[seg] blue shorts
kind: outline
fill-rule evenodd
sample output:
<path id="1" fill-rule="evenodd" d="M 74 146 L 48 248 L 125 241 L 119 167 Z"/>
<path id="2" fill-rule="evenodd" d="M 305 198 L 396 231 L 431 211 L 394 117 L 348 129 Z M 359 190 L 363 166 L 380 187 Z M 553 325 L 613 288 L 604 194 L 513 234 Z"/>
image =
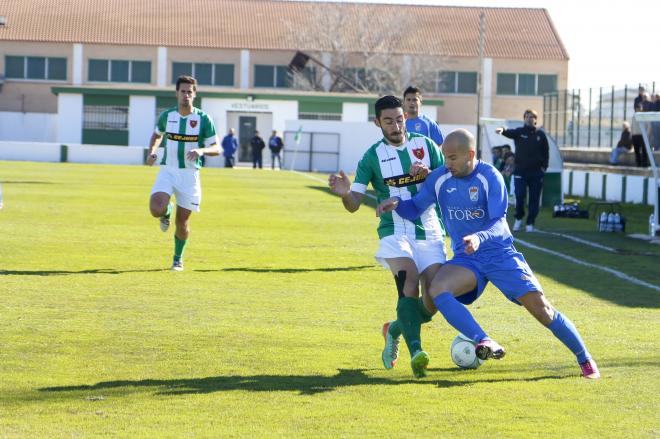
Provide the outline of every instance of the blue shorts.
<path id="1" fill-rule="evenodd" d="M 471 255 L 460 254 L 449 260 L 447 264 L 460 266 L 472 271 L 477 281 L 477 287 L 473 290 L 455 298 L 460 302 L 467 305 L 472 303 L 480 297 L 489 281 L 493 283 L 508 299 L 519 305 L 518 298 L 532 291 L 542 292 L 542 287 L 521 253 L 517 252 L 514 247 L 509 247 L 495 253 L 479 255 L 478 251 Z"/>

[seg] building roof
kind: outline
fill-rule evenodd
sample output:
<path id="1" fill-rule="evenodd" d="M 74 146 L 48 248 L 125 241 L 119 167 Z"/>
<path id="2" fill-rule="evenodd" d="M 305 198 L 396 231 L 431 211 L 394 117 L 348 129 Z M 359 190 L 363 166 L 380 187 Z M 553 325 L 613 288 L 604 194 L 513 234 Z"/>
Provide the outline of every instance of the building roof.
<path id="1" fill-rule="evenodd" d="M 331 50 L 328 33 L 342 33 L 342 49 L 352 53 L 361 51 L 365 24 L 392 37 L 392 44 L 385 49 L 389 53 L 441 55 L 459 57 L 478 57 L 479 17 L 481 11 L 485 12 L 486 22 L 485 57 L 497 58 L 568 60 L 568 55 L 546 9 L 433 6 L 410 6 L 387 4 L 341 3 L 266 0 L 5 0 L 0 0 L 0 16 L 6 16 L 6 26 L 0 26 L 0 41 L 19 41 L 151 46 L 272 50 Z M 341 10 L 342 30 L 336 30 L 336 26 L 319 24 L 319 20 L 337 13 Z M 396 25 L 402 17 L 414 24 Z M 402 29 L 397 32 L 382 29 Z"/>

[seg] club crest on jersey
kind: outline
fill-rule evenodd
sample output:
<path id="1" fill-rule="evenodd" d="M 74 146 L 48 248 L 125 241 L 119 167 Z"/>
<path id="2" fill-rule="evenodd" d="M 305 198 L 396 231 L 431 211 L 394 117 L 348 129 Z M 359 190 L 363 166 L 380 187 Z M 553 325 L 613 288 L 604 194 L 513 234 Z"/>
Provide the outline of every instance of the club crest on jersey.
<path id="1" fill-rule="evenodd" d="M 422 124 L 418 122 L 417 123 L 416 122 L 414 126 L 415 128 L 415 132 L 421 132 Z"/>
<path id="2" fill-rule="evenodd" d="M 423 147 L 421 148 L 415 149 L 414 147 L 412 150 L 413 154 L 417 159 L 422 160 L 424 157 L 424 151 Z"/>
<path id="3" fill-rule="evenodd" d="M 197 126 L 197 122 L 199 121 L 195 120 L 190 120 L 190 125 L 193 129 L 194 128 Z"/>
<path id="4" fill-rule="evenodd" d="M 478 189 L 476 186 L 472 186 L 468 188 L 470 200 L 474 202 L 478 201 Z"/>

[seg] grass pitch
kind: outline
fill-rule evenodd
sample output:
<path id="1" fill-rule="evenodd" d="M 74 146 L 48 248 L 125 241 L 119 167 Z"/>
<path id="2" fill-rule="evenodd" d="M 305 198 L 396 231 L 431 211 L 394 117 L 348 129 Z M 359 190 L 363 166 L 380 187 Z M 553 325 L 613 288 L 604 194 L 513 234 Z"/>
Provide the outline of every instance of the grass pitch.
<path id="1" fill-rule="evenodd" d="M 603 378 L 595 383 L 581 379 L 573 357 L 550 333 L 491 286 L 471 310 L 487 331 L 508 349 L 506 359 L 488 362 L 476 371 L 460 371 L 451 362 L 448 348 L 456 332 L 439 317 L 423 328 L 424 348 L 432 355 L 428 378 L 413 380 L 405 347 L 396 368 L 386 372 L 380 362 L 382 322 L 395 317 L 395 293 L 391 276 L 372 261 L 377 244 L 375 211 L 369 206 L 349 215 L 323 184 L 298 173 L 204 168 L 202 213 L 193 215 L 184 273 L 169 272 L 173 247 L 172 231 L 163 235 L 146 207 L 156 168 L 0 162 L 5 207 L 0 214 L 0 437 L 567 437 L 659 437 L 659 292 L 519 245 L 554 305 L 573 320 L 599 364 Z M 538 234 L 519 235 L 526 241 L 660 285 L 660 248 L 618 236 L 595 233 L 595 221 L 554 219 L 544 209 L 538 222 L 540 229 L 567 232 L 618 249 L 614 254 L 553 236 Z M 630 231 L 643 232 L 650 208 L 626 206 Z"/>

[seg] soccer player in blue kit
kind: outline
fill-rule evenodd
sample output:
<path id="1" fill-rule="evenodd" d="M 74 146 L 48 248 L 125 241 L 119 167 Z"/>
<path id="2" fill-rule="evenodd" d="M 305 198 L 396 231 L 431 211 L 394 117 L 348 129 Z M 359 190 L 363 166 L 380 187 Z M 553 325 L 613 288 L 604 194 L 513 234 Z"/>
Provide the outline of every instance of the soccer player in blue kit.
<path id="1" fill-rule="evenodd" d="M 377 215 L 394 210 L 402 217 L 412 220 L 435 202 L 439 206 L 446 229 L 451 238 L 454 257 L 439 269 L 431 283 L 429 291 L 437 308 L 450 325 L 475 342 L 477 355 L 480 359 L 503 358 L 505 350 L 487 335 L 464 305 L 473 303 L 482 293 L 490 280 L 509 300 L 526 308 L 538 321 L 549 329 L 576 357 L 583 377 L 593 379 L 600 378 L 600 374 L 578 331 L 570 320 L 553 307 L 543 293 L 542 288 L 522 255 L 513 247 L 513 238 L 506 221 L 507 195 L 502 176 L 493 166 L 475 159 L 475 139 L 468 131 L 460 129 L 452 132 L 445 138 L 443 149 L 445 165 L 436 169 L 428 176 L 421 189 L 416 195 L 406 200 L 395 197 L 385 200 L 377 207 Z"/>
<path id="2" fill-rule="evenodd" d="M 444 140 L 439 125 L 433 120 L 424 114 L 420 113 L 422 102 L 422 96 L 420 88 L 412 86 L 408 86 L 404 92 L 404 109 L 406 116 L 406 131 L 414 133 L 421 134 L 432 139 L 438 146 L 442 145 Z"/>

